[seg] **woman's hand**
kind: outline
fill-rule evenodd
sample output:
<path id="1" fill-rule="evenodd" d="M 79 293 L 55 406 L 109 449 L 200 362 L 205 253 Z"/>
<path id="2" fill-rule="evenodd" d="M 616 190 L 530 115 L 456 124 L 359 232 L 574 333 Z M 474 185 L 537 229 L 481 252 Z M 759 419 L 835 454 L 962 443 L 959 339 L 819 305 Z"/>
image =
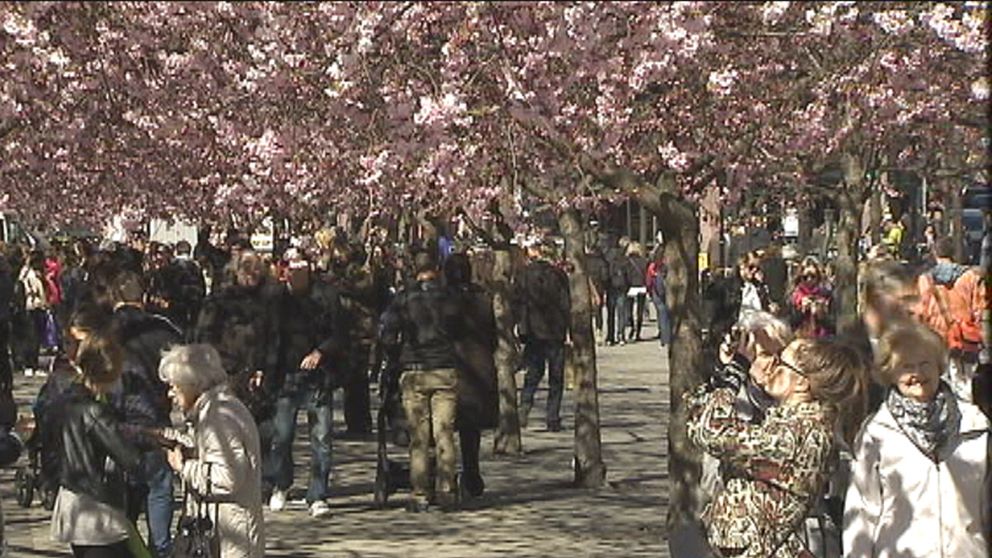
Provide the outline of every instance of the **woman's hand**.
<path id="1" fill-rule="evenodd" d="M 719 348 L 719 352 L 718 357 L 721 364 L 725 365 L 730 363 L 738 349 L 738 343 L 734 343 L 732 336 L 728 333 L 724 338 Z"/>
<path id="2" fill-rule="evenodd" d="M 167 460 L 172 469 L 178 473 L 182 471 L 184 460 L 184 458 L 181 445 L 177 445 L 171 449 L 167 450 Z"/>

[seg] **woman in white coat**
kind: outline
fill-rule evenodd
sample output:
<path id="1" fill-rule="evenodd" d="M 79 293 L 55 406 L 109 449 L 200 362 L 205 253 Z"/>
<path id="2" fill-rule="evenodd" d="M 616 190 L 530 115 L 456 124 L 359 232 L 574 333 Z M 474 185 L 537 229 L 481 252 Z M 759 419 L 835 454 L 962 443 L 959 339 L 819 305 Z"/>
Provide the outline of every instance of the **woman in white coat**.
<path id="1" fill-rule="evenodd" d="M 196 452 L 196 459 L 185 459 L 179 446 L 168 453 L 169 462 L 184 482 L 198 493 L 207 497 L 207 501 L 219 502 L 217 523 L 222 558 L 262 558 L 264 554 L 264 531 L 261 488 L 261 457 L 259 435 L 255 422 L 249 411 L 227 386 L 227 377 L 216 349 L 208 344 L 173 347 L 164 353 L 160 366 L 160 377 L 171 386 L 170 394 L 194 426 L 193 442 Z"/>
<path id="2" fill-rule="evenodd" d="M 955 558 L 987 558 L 989 549 L 988 507 L 990 494 L 989 443 L 989 421 L 975 406 L 956 399 L 947 384 L 939 380 L 947 361 L 944 344 L 936 334 L 916 323 L 904 323 L 888 330 L 880 340 L 877 356 L 879 379 L 889 389 L 880 410 L 868 420 L 858 438 L 852 476 L 845 503 L 844 547 L 846 556 L 854 558 L 938 557 Z"/>

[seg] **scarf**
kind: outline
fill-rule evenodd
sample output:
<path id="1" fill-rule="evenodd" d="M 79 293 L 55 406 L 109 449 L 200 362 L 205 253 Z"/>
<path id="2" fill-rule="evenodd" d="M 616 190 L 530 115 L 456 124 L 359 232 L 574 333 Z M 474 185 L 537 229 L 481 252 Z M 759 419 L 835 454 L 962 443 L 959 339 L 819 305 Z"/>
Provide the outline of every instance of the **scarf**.
<path id="1" fill-rule="evenodd" d="M 904 396 L 896 388 L 890 388 L 886 403 L 897 424 L 905 435 L 927 456 L 936 461 L 937 452 L 960 427 L 961 414 L 953 393 L 947 383 L 941 382 L 936 395 L 930 402 L 922 403 Z"/>

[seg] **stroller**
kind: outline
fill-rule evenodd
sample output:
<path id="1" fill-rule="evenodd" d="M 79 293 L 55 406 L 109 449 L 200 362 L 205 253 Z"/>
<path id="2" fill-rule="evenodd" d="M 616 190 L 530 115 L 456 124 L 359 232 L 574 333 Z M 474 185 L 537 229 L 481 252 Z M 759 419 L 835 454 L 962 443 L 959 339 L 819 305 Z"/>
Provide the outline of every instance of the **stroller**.
<path id="1" fill-rule="evenodd" d="M 52 510 L 59 490 L 60 460 L 59 441 L 60 424 L 58 410 L 64 402 L 64 395 L 76 374 L 65 359 L 55 359 L 52 364 L 47 380 L 40 390 L 32 410 L 36 426 L 30 437 L 25 441 L 28 457 L 28 464 L 17 470 L 15 477 L 16 496 L 18 504 L 23 507 L 30 507 L 35 499 L 36 493 L 40 493 L 41 502 L 46 510 Z"/>
<path id="2" fill-rule="evenodd" d="M 376 509 L 385 509 L 389 496 L 401 490 L 407 490 L 411 488 L 409 476 L 409 463 L 389 459 L 389 449 L 390 437 L 395 445 L 405 447 L 409 442 L 399 383 L 400 369 L 395 366 L 387 366 L 379 375 L 379 394 L 380 404 L 376 418 L 377 455 L 375 479 L 373 489 L 373 498 Z"/>

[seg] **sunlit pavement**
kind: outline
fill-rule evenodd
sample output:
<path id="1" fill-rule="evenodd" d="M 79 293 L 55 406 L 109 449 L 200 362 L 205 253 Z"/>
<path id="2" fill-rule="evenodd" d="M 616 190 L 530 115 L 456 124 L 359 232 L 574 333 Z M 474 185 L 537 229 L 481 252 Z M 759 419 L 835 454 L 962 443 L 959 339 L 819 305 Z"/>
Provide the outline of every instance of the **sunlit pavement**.
<path id="1" fill-rule="evenodd" d="M 300 414 L 303 425 L 297 435 L 296 495 L 282 513 L 265 512 L 268 557 L 395 557 L 582 556 L 651 557 L 668 556 L 664 527 L 667 496 L 665 427 L 668 410 L 667 364 L 655 339 L 620 347 L 598 347 L 601 417 L 608 486 L 596 492 L 569 488 L 572 472 L 572 393 L 566 393 L 563 414 L 565 430 L 559 433 L 545 432 L 543 406 L 546 394 L 542 384 L 524 439 L 525 455 L 518 458 L 493 458 L 491 433 L 483 438 L 483 470 L 488 492 L 458 513 L 407 514 L 404 510 L 405 494 L 393 495 L 386 510 L 377 510 L 372 506 L 375 442 L 335 440 L 331 518 L 311 519 L 301 496 L 308 470 L 309 453 L 305 445 L 305 413 Z M 49 516 L 37 501 L 31 509 L 22 509 L 14 501 L 13 468 L 0 474 L 0 486 L 7 523 L 7 533 L 11 557 L 69 556 L 68 550 L 48 538 Z M 25 411 L 43 379 L 18 377 L 16 396 Z M 335 413 L 337 431 L 344 429 L 339 408 Z M 402 450 L 393 449 L 393 456 L 402 457 Z"/>

